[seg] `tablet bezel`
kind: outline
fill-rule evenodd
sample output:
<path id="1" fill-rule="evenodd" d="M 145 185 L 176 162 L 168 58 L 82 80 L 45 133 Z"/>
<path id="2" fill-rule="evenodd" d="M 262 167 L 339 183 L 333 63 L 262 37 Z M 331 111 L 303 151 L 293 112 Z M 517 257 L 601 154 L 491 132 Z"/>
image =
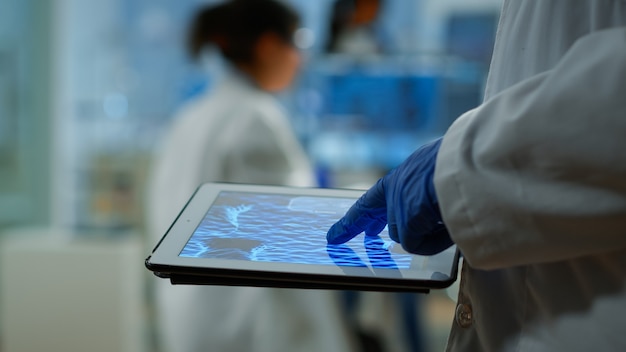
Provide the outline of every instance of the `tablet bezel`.
<path id="1" fill-rule="evenodd" d="M 356 199 L 363 194 L 365 190 L 343 189 L 309 188 L 222 183 L 205 183 L 199 187 L 154 249 L 145 262 L 146 267 L 160 277 L 169 279 L 174 284 L 206 284 L 219 285 L 312 288 L 363 289 L 368 290 L 415 291 L 449 287 L 456 279 L 459 254 L 455 248 L 449 249 L 444 255 L 452 255 L 450 273 L 439 278 L 423 279 L 422 278 L 377 276 L 376 272 L 381 273 L 380 269 L 349 267 L 350 274 L 345 273 L 346 268 L 330 265 L 260 262 L 226 259 L 180 257 L 179 254 L 201 222 L 219 194 L 224 191 L 301 196 L 349 198 Z"/>

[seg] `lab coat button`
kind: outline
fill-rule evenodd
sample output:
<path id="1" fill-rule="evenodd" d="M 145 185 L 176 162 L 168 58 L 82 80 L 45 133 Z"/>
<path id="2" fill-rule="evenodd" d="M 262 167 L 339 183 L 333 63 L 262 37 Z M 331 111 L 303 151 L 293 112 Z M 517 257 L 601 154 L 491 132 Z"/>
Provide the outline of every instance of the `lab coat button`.
<path id="1" fill-rule="evenodd" d="M 456 308 L 456 312 L 455 316 L 457 324 L 461 327 L 463 328 L 467 328 L 471 326 L 472 324 L 472 309 L 470 305 L 466 304 L 458 304 Z"/>

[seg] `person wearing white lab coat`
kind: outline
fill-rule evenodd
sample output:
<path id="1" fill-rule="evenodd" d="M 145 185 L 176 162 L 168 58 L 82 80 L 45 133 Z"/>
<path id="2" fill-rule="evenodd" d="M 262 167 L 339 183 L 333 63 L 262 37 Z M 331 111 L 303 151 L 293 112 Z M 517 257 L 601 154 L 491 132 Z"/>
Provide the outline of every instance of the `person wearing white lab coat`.
<path id="1" fill-rule="evenodd" d="M 272 93 L 288 86 L 298 67 L 298 53 L 290 42 L 297 18 L 290 10 L 274 1 L 235 1 L 201 11 L 195 20 L 190 43 L 196 54 L 209 42 L 217 44 L 226 58 L 233 66 L 216 88 L 187 105 L 175 119 L 156 158 L 149 189 L 148 224 L 152 242 L 157 243 L 197 187 L 203 182 L 214 181 L 301 186 L 315 186 L 314 174 L 303 149 L 293 132 L 286 114 Z M 155 290 L 156 328 L 159 347 L 163 352 L 234 351 L 278 352 L 283 351 L 353 351 L 353 341 L 342 316 L 337 291 L 298 290 L 244 287 L 172 286 L 167 280 L 155 279 L 153 283 Z M 229 37 L 228 23 L 247 24 L 248 31 L 237 31 L 238 36 Z"/>
<path id="2" fill-rule="evenodd" d="M 448 343 L 449 351 L 626 351 L 626 168 L 626 2 L 609 0 L 574 1 L 560 0 L 536 1 L 506 1 L 503 7 L 483 105 L 459 118 L 445 135 L 438 155 L 435 182 L 444 221 L 453 240 L 462 251 L 466 262 L 462 270 L 457 312 Z"/>
<path id="3" fill-rule="evenodd" d="M 381 195 L 379 190 L 399 190 L 422 203 L 403 208 L 387 203 L 388 214 L 398 216 L 399 235 L 400 242 L 415 251 L 439 249 L 455 243 L 464 256 L 456 313 L 447 346 L 448 351 L 626 351 L 626 171 L 626 2 L 617 0 L 526 0 L 504 1 L 483 104 L 459 117 L 441 139 L 421 148 L 378 186 L 365 194 Z M 378 204 L 368 195 L 329 230 L 329 241 L 342 242 L 354 235 L 344 225 L 375 208 Z M 394 196 L 390 198 L 405 206 L 405 198 Z M 363 225 L 371 236 L 374 225 Z M 423 224 L 433 220 L 432 229 Z"/>

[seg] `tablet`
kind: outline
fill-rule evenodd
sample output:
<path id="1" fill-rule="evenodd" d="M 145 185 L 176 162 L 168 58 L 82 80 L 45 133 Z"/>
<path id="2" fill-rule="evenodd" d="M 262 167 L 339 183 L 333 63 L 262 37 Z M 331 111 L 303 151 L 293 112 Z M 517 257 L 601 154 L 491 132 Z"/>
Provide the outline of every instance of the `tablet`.
<path id="1" fill-rule="evenodd" d="M 459 254 L 454 246 L 439 254 L 431 256 L 421 256 L 408 253 L 398 244 L 390 239 L 386 229 L 378 236 L 359 235 L 345 244 L 331 245 L 326 243 L 326 232 L 365 191 L 359 190 L 265 186 L 242 184 L 206 183 L 199 187 L 166 233 L 145 261 L 146 267 L 159 277 L 169 279 L 174 284 L 253 286 L 267 287 L 421 292 L 449 287 L 457 278 Z"/>

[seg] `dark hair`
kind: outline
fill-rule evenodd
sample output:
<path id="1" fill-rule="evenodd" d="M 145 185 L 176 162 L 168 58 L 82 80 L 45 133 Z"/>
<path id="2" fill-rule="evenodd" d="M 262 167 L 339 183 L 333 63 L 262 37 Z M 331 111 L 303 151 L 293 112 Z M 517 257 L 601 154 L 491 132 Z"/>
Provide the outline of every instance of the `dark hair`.
<path id="1" fill-rule="evenodd" d="M 330 24 L 328 36 L 328 40 L 326 44 L 326 52 L 333 52 L 337 50 L 337 43 L 339 35 L 350 22 L 350 18 L 354 9 L 355 5 L 353 0 L 336 0 L 333 5 L 331 12 Z"/>
<path id="2" fill-rule="evenodd" d="M 253 48 L 258 39 L 264 34 L 271 32 L 288 41 L 292 41 L 292 35 L 299 22 L 299 17 L 295 12 L 284 4 L 273 0 L 232 0 L 200 10 L 191 23 L 188 40 L 188 47 L 192 57 L 197 57 L 206 45 L 213 44 L 217 46 L 225 58 L 234 63 L 250 63 L 253 59 Z"/>
<path id="3" fill-rule="evenodd" d="M 349 26 L 351 19 L 359 4 L 359 0 L 336 0 L 331 8 L 328 37 L 325 49 L 328 52 L 335 52 L 339 49 L 337 47 L 340 34 Z M 375 0 L 379 5 L 383 5 L 383 0 Z"/>

